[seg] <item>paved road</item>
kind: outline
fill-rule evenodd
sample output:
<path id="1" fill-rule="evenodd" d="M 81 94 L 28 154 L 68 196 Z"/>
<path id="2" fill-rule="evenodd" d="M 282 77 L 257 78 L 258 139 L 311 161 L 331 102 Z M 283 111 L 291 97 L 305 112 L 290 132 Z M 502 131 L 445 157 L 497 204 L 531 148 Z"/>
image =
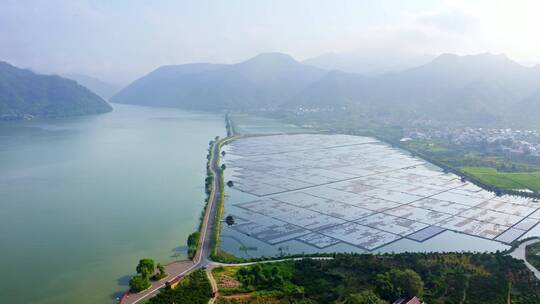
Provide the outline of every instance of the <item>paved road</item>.
<path id="1" fill-rule="evenodd" d="M 220 148 L 221 144 L 230 140 L 230 136 L 226 138 L 222 139 L 213 145 L 212 153 L 211 154 L 210 169 L 214 177 L 213 180 L 212 188 L 205 217 L 201 234 L 202 246 L 198 253 L 199 253 L 198 262 L 200 263 L 199 267 L 205 267 L 211 262 L 209 258 L 211 251 L 212 234 L 215 223 L 215 217 L 219 201 L 221 196 L 222 182 L 220 172 L 221 171 L 220 164 Z"/>
<path id="2" fill-rule="evenodd" d="M 509 254 L 511 256 L 517 259 L 523 260 L 526 266 L 533 272 L 536 277 L 536 278 L 540 280 L 540 271 L 538 270 L 527 261 L 525 257 L 525 250 L 526 246 L 534 244 L 540 242 L 540 239 L 533 239 L 522 243 L 513 251 Z"/>
<path id="3" fill-rule="evenodd" d="M 165 288 L 165 283 L 169 281 L 177 279 L 186 275 L 197 269 L 208 266 L 211 262 L 209 258 L 211 247 L 211 238 L 214 225 L 215 214 L 217 209 L 217 204 L 221 195 L 220 191 L 221 187 L 221 183 L 219 162 L 220 154 L 219 147 L 222 142 L 229 140 L 229 138 L 225 138 L 213 144 L 210 162 L 210 169 L 214 177 L 206 211 L 203 219 L 199 245 L 199 249 L 193 260 L 176 261 L 165 266 L 166 270 L 169 275 L 168 277 L 158 282 L 152 282 L 152 286 L 145 291 L 138 293 L 126 293 L 119 302 L 122 304 L 133 304 L 140 303 L 156 295 L 161 289 Z"/>
<path id="4" fill-rule="evenodd" d="M 125 304 L 141 303 L 141 302 L 150 298 L 156 295 L 165 285 L 165 283 L 173 278 L 176 278 L 184 275 L 196 269 L 194 261 L 188 260 L 183 260 L 181 261 L 176 261 L 165 265 L 166 270 L 169 276 L 157 282 L 153 281 L 151 283 L 151 287 L 145 291 L 138 293 L 132 293 L 128 292 L 124 295 L 120 301 L 120 303 Z"/>

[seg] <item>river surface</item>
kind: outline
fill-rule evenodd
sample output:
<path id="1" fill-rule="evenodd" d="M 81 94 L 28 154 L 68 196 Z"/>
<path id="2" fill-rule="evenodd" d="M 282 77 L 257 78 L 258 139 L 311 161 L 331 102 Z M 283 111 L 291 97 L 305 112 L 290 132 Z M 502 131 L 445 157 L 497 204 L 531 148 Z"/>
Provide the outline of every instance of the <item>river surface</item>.
<path id="1" fill-rule="evenodd" d="M 225 135 L 223 116 L 168 109 L 140 107 L 114 104 L 114 111 L 108 114 L 55 120 L 0 123 L 0 130 L 0 299 L 0 303 L 114 303 L 114 299 L 125 289 L 138 260 L 144 256 L 163 262 L 185 257 L 185 245 L 188 234 L 196 229 L 203 204 L 206 155 L 209 139 Z"/>

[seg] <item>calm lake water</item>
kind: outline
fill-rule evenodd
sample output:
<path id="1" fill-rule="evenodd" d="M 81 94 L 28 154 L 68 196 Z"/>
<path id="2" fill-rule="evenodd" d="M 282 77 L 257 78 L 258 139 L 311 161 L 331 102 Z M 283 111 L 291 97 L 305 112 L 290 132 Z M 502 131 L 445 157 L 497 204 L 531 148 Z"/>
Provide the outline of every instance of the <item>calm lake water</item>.
<path id="1" fill-rule="evenodd" d="M 185 255 L 185 245 L 188 234 L 196 229 L 203 204 L 206 155 L 209 140 L 217 136 L 225 136 L 224 121 L 222 116 L 168 109 L 161 109 L 121 105 L 114 105 L 115 111 L 102 115 L 43 121 L 0 123 L 0 268 L 0 295 L 2 303 L 113 303 L 116 296 L 127 288 L 127 283 L 140 257 L 151 257 L 163 263 Z"/>

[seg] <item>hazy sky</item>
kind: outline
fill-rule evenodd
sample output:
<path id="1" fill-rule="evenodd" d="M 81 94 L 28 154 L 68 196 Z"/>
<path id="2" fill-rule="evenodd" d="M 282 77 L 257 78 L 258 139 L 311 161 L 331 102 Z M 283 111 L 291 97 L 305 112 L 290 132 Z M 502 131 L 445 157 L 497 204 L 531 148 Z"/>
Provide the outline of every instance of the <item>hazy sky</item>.
<path id="1" fill-rule="evenodd" d="M 540 27 L 540 1 L 476 1 L 472 0 L 454 1 L 402 1 L 378 1 L 254 0 L 191 1 L 103 0 L 1 0 L 0 5 L 0 58 L 13 64 L 43 72 L 68 73 L 80 73 L 98 77 L 111 82 L 126 83 L 162 65 L 195 62 L 238 62 L 262 52 L 277 51 L 287 53 L 300 60 L 328 52 L 340 52 L 362 49 L 435 54 L 446 52 L 464 54 L 485 52 L 504 53 L 511 58 L 526 64 L 540 63 L 540 42 L 537 31 Z"/>

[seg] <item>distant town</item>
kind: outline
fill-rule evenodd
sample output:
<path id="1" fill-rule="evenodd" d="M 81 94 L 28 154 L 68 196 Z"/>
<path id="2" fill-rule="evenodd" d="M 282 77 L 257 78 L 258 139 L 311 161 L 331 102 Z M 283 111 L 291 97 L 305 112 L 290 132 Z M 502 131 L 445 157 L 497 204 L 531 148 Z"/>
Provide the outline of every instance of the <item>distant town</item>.
<path id="1" fill-rule="evenodd" d="M 504 153 L 510 156 L 530 156 L 540 158 L 540 133 L 535 130 L 517 130 L 508 128 L 504 129 L 490 128 L 452 128 L 448 127 L 439 129 L 429 129 L 407 128 L 403 130 L 404 137 L 402 141 L 412 140 L 433 141 L 445 141 L 452 144 L 465 146 L 470 145 L 483 146 L 486 151 L 497 153 Z"/>

